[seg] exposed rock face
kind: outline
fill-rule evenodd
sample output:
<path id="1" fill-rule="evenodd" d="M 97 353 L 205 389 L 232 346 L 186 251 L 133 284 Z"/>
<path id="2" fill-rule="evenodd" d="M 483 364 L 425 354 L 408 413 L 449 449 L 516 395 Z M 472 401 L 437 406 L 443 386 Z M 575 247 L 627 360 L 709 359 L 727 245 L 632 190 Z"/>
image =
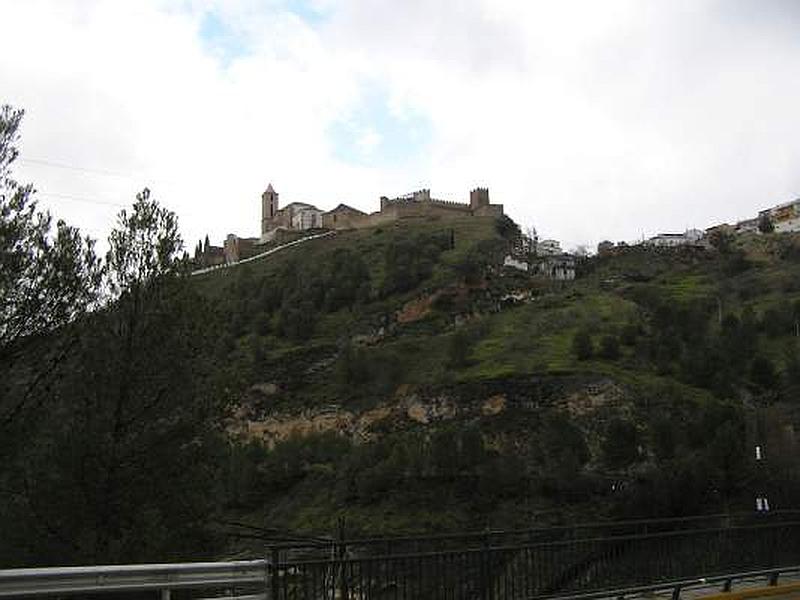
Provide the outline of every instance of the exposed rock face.
<path id="1" fill-rule="evenodd" d="M 278 393 L 279 389 L 276 383 L 258 383 L 251 386 L 250 391 L 261 394 L 264 396 L 272 396 Z"/>
<path id="2" fill-rule="evenodd" d="M 413 421 L 423 424 L 428 424 L 435 421 L 445 420 L 454 418 L 458 413 L 458 407 L 451 399 L 445 396 L 441 396 L 426 400 L 421 400 L 415 395 L 405 400 L 406 410 L 406 415 Z"/>
<path id="3" fill-rule="evenodd" d="M 604 380 L 591 384 L 570 394 L 556 403 L 565 409 L 574 417 L 579 418 L 596 412 L 606 406 L 620 406 L 625 396 L 625 391 L 621 386 L 610 380 Z"/>
<path id="4" fill-rule="evenodd" d="M 481 408 L 481 411 L 484 416 L 489 416 L 496 415 L 506 410 L 507 401 L 505 395 L 500 394 L 489 397 L 483 404 Z"/>
<path id="5" fill-rule="evenodd" d="M 429 314 L 431 310 L 432 304 L 437 295 L 428 295 L 407 302 L 398 312 L 396 317 L 397 323 L 409 323 L 420 320 Z"/>
<path id="6" fill-rule="evenodd" d="M 576 423 L 582 423 L 585 430 L 599 429 L 608 413 L 623 414 L 630 410 L 629 394 L 623 386 L 607 377 L 541 377 L 455 385 L 427 390 L 412 390 L 407 386 L 401 386 L 393 397 L 368 410 L 358 411 L 336 404 L 293 411 L 275 412 L 257 420 L 244 407 L 236 413 L 236 422 L 232 430 L 241 435 L 261 440 L 271 447 L 291 437 L 333 432 L 350 438 L 357 443 L 371 441 L 383 431 L 423 427 L 434 427 L 438 424 L 459 419 L 467 420 L 497 418 L 507 414 L 530 414 L 545 409 L 553 409 L 568 412 Z"/>

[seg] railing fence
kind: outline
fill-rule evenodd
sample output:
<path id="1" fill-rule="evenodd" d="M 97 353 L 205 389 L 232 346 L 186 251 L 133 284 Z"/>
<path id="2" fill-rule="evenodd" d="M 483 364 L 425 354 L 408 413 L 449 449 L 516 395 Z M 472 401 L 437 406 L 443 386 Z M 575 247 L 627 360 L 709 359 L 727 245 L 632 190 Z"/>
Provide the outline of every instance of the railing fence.
<path id="1" fill-rule="evenodd" d="M 684 588 L 720 580 L 726 588 L 747 575 L 768 576 L 771 583 L 777 583 L 779 573 L 800 572 L 800 511 L 786 511 L 767 516 L 741 515 L 716 515 L 677 520 L 633 521 L 511 531 L 485 532 L 449 535 L 348 540 L 340 533 L 339 539 L 272 545 L 263 560 L 231 562 L 0 570 L 0 599 L 37 596 L 68 597 L 77 594 L 144 593 L 167 600 L 218 597 L 242 600 L 513 600 L 567 597 L 623 597 L 635 590 L 670 590 L 676 600 Z"/>

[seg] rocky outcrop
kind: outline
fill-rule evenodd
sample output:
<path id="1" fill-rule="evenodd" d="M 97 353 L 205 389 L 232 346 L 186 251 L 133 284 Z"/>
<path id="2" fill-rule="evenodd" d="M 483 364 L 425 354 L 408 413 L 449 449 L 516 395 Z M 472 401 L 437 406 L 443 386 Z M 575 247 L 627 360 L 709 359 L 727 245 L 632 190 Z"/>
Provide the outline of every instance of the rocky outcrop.
<path id="1" fill-rule="evenodd" d="M 333 432 L 350 438 L 357 443 L 369 442 L 384 431 L 433 426 L 453 420 L 497 419 L 509 414 L 524 415 L 550 409 L 567 412 L 576 423 L 583 423 L 584 430 L 600 429 L 607 414 L 626 414 L 630 407 L 630 392 L 610 378 L 583 376 L 542 376 L 446 386 L 433 389 L 412 389 L 408 386 L 401 386 L 393 397 L 372 408 L 359 411 L 339 404 L 332 404 L 294 411 L 286 410 L 272 413 L 262 418 L 256 418 L 244 408 L 238 411 L 232 431 L 239 435 L 260 440 L 271 447 L 291 437 Z M 265 383 L 262 391 L 269 393 L 273 388 Z"/>

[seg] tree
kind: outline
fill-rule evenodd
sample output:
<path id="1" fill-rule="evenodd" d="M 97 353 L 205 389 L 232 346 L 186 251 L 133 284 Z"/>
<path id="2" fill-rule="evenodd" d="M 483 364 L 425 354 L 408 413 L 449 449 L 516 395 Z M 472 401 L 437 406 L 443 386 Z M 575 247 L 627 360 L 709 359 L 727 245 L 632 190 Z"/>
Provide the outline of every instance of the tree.
<path id="1" fill-rule="evenodd" d="M 760 387 L 766 389 L 773 389 L 776 385 L 778 381 L 778 376 L 771 360 L 765 356 L 759 355 L 754 358 L 752 362 L 750 372 L 751 380 Z"/>
<path id="2" fill-rule="evenodd" d="M 727 254 L 732 250 L 735 240 L 734 234 L 730 231 L 725 229 L 716 229 L 709 234 L 709 241 L 713 247 L 717 249 L 722 254 Z"/>
<path id="3" fill-rule="evenodd" d="M 32 185 L 21 185 L 12 178 L 11 167 L 18 155 L 19 128 L 24 112 L 7 106 L 0 107 L 0 379 L 0 434 L 27 409 L 38 407 L 45 398 L 41 391 L 57 374 L 57 366 L 63 362 L 73 339 L 67 335 L 49 338 L 46 344 L 40 343 L 41 337 L 76 321 L 98 298 L 101 273 L 100 263 L 95 255 L 93 241 L 82 237 L 77 229 L 59 220 L 53 230 L 51 215 L 38 210 Z M 35 360 L 20 360 L 34 353 Z M 24 369 L 16 368 L 23 362 L 27 363 Z"/>
<path id="4" fill-rule="evenodd" d="M 180 273 L 183 262 L 180 253 L 183 249 L 183 242 L 179 234 L 176 215 L 150 198 L 150 190 L 146 188 L 138 194 L 131 213 L 124 210 L 119 213 L 117 228 L 112 231 L 109 237 L 109 249 L 106 260 L 107 264 L 106 282 L 113 296 L 118 297 L 124 294 L 130 294 L 133 301 L 129 308 L 140 308 L 139 301 L 150 293 L 154 292 L 171 277 Z M 128 308 L 128 302 L 121 305 Z"/>
<path id="5" fill-rule="evenodd" d="M 502 215 L 495 220 L 495 227 L 496 231 L 500 236 L 509 241 L 517 240 L 521 237 L 521 233 L 519 225 L 506 215 Z"/>
<path id="6" fill-rule="evenodd" d="M 532 224 L 525 228 L 524 238 L 527 239 L 528 246 L 528 253 L 534 256 L 537 255 L 539 239 L 538 232 L 535 226 Z"/>
<path id="7" fill-rule="evenodd" d="M 583 433 L 566 415 L 559 413 L 552 413 L 545 416 L 534 442 L 541 464 L 542 469 L 541 473 L 545 489 L 556 495 L 562 495 L 573 490 L 580 477 L 581 470 L 591 457 L 590 452 Z"/>
<path id="8" fill-rule="evenodd" d="M 784 370 L 785 386 L 791 398 L 797 395 L 795 392 L 800 386 L 800 353 L 798 353 L 798 346 L 796 338 L 792 338 L 786 344 L 784 348 Z"/>
<path id="9" fill-rule="evenodd" d="M 619 343 L 618 338 L 614 335 L 609 334 L 604 336 L 601 340 L 601 345 L 599 355 L 602 358 L 613 361 L 618 359 L 620 355 Z"/>
<path id="10" fill-rule="evenodd" d="M 572 347 L 577 359 L 582 361 L 591 358 L 594 353 L 594 347 L 590 333 L 585 329 L 580 329 L 574 334 Z"/>
<path id="11" fill-rule="evenodd" d="M 769 215 L 765 214 L 759 215 L 758 224 L 758 230 L 763 234 L 773 233 L 775 231 L 775 227 Z"/>
<path id="12" fill-rule="evenodd" d="M 473 338 L 470 333 L 463 328 L 456 331 L 449 339 L 447 345 L 447 357 L 449 366 L 456 369 L 465 367 L 471 364 L 469 360 Z"/>
<path id="13" fill-rule="evenodd" d="M 639 435 L 635 425 L 629 421 L 614 417 L 609 423 L 606 430 L 606 435 L 602 442 L 602 450 L 605 462 L 612 468 L 622 468 L 628 466 L 638 458 Z"/>
<path id="14" fill-rule="evenodd" d="M 26 454 L 15 463 L 13 482 L 20 492 L 0 515 L 11 546 L 17 552 L 12 560 L 24 560 L 26 564 L 165 560 L 177 554 L 210 552 L 212 540 L 205 527 L 213 502 L 207 488 L 214 483 L 218 433 L 224 410 L 225 367 L 219 367 L 217 318 L 210 305 L 198 297 L 183 273 L 182 244 L 175 215 L 154 201 L 147 190 L 139 194 L 131 212 L 123 211 L 109 239 L 108 268 L 105 284 L 112 297 L 106 306 L 90 315 L 81 326 L 78 346 L 65 379 L 53 390 L 53 409 L 41 415 L 39 425 L 29 441 Z"/>

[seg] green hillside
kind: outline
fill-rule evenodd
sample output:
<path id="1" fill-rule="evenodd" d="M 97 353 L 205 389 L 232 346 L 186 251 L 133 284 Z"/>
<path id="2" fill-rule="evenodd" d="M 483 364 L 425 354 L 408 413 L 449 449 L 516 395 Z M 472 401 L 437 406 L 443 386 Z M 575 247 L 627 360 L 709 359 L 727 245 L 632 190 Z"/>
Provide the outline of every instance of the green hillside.
<path id="1" fill-rule="evenodd" d="M 353 529 L 366 533 L 510 525 L 616 515 L 676 515 L 751 506 L 754 486 L 774 488 L 777 504 L 790 505 L 797 493 L 795 460 L 791 458 L 796 392 L 800 383 L 795 325 L 800 315 L 800 239 L 786 235 L 752 236 L 716 248 L 664 251 L 630 248 L 616 256 L 589 258 L 579 265 L 579 279 L 569 283 L 553 282 L 503 269 L 499 263 L 518 232 L 508 225 L 476 219 L 456 222 L 401 223 L 381 229 L 342 232 L 333 239 L 315 240 L 259 262 L 206 275 L 196 282 L 226 316 L 229 353 L 244 389 L 236 421 L 238 453 L 228 472 L 228 514 L 257 523 L 269 522 L 290 530 L 330 531 L 343 515 Z M 751 457 L 753 443 L 770 438 L 770 471 L 761 474 Z M 517 304 L 503 299 L 511 292 L 526 292 L 528 299 Z"/>
<path id="2" fill-rule="evenodd" d="M 61 231 L 60 247 L 47 248 L 46 219 L 30 235 L 25 214 L 9 223 L 41 253 L 32 259 L 23 243 L 16 246 L 19 269 L 4 281 L 7 291 L 33 284 L 30 294 L 8 294 L 5 311 L 28 329 L 5 329 L 0 362 L 0 501 L 0 565 L 9 566 L 151 562 L 262 555 L 264 539 L 336 532 L 343 519 L 349 536 L 543 525 L 608 518 L 656 517 L 753 509 L 754 497 L 767 495 L 773 508 L 794 507 L 800 497 L 797 454 L 800 296 L 800 238 L 787 234 L 717 239 L 707 249 L 616 248 L 615 254 L 578 260 L 576 281 L 560 282 L 502 267 L 507 251 L 523 248 L 518 227 L 510 219 L 412 220 L 310 240 L 257 260 L 190 277 L 174 214 L 158 205 L 145 189 L 112 232 L 103 269 L 76 231 Z M 31 298 L 53 298 L 51 312 L 31 311 Z M 765 459 L 755 461 L 756 444 Z"/>

